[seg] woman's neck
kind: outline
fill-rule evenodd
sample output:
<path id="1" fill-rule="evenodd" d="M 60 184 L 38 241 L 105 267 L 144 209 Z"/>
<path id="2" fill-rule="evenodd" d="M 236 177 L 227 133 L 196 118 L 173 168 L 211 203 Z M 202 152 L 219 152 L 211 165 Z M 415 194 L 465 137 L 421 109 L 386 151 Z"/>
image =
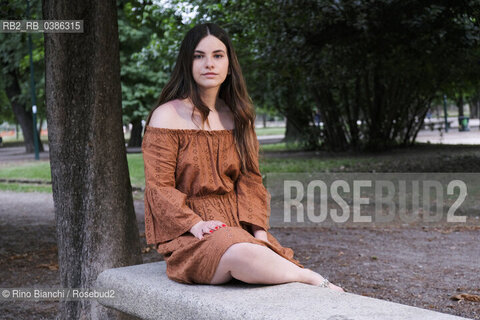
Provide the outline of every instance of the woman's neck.
<path id="1" fill-rule="evenodd" d="M 200 95 L 202 100 L 208 108 L 212 111 L 218 111 L 217 107 L 220 108 L 220 106 L 217 106 L 217 102 L 219 90 L 219 88 L 210 88 L 208 89 L 202 90 L 200 91 Z"/>

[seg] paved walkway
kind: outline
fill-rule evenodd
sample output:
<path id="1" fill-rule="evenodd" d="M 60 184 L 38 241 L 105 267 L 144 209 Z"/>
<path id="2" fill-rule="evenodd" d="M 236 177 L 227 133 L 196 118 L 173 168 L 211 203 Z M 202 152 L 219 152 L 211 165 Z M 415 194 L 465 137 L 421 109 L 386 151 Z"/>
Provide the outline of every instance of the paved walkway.
<path id="1" fill-rule="evenodd" d="M 35 157 L 34 153 L 25 153 L 25 146 L 18 146 L 16 147 L 0 147 L 0 162 L 26 161 L 35 160 Z M 45 151 L 39 153 L 40 160 L 48 160 L 49 158 L 48 145 L 44 144 Z"/>
<path id="2" fill-rule="evenodd" d="M 480 131 L 478 127 L 472 127 L 470 131 L 459 132 L 457 128 L 452 128 L 447 132 L 435 130 L 436 131 L 424 130 L 420 131 L 417 137 L 416 141 L 418 142 L 438 144 L 459 144 L 480 145 Z"/>

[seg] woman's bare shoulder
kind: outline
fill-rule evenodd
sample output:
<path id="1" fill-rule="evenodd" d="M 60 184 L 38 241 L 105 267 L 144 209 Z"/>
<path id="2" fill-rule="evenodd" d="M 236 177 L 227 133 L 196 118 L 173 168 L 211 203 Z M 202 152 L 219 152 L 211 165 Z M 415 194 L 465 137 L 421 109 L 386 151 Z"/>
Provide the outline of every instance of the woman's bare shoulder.
<path id="1" fill-rule="evenodd" d="M 179 100 L 172 100 L 157 107 L 152 114 L 149 124 L 149 126 L 154 127 L 161 128 L 178 129 L 182 124 L 181 118 L 179 116 L 178 112 L 179 104 Z"/>

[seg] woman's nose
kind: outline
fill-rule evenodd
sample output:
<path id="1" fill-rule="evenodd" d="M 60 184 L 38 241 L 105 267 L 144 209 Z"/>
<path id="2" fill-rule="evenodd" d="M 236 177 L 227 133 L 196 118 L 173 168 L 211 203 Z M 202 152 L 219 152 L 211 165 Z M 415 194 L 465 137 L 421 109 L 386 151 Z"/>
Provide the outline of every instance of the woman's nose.
<path id="1" fill-rule="evenodd" d="M 205 62 L 206 67 L 209 68 L 214 66 L 213 59 L 209 57 L 206 57 Z"/>

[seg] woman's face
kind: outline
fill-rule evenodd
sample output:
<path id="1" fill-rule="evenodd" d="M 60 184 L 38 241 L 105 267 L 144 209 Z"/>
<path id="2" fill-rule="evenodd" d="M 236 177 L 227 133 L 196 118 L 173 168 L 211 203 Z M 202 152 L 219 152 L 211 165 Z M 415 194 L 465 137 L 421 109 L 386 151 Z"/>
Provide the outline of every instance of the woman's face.
<path id="1" fill-rule="evenodd" d="M 227 76 L 229 64 L 226 47 L 223 42 L 214 36 L 208 35 L 199 42 L 194 52 L 192 72 L 195 81 L 200 88 L 207 89 L 218 87 L 224 82 Z"/>

